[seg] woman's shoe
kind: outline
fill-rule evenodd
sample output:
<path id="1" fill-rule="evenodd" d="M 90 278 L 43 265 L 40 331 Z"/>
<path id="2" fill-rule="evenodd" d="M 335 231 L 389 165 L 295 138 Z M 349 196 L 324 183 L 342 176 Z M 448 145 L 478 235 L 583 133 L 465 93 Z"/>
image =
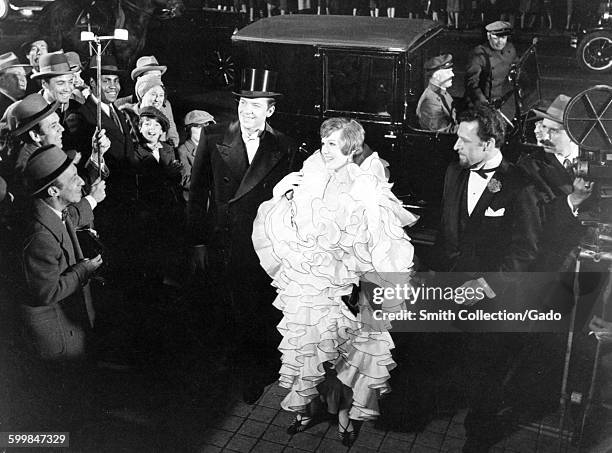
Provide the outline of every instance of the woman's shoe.
<path id="1" fill-rule="evenodd" d="M 349 420 L 348 426 L 343 426 L 339 421 L 338 426 L 338 433 L 340 438 L 343 445 L 347 447 L 351 447 L 354 443 L 357 437 L 357 432 L 354 427 L 351 421 Z"/>
<path id="2" fill-rule="evenodd" d="M 288 427 L 286 431 L 289 435 L 293 435 L 300 432 L 304 431 L 314 424 L 314 418 L 306 416 L 299 414 L 297 414 L 292 422 Z"/>

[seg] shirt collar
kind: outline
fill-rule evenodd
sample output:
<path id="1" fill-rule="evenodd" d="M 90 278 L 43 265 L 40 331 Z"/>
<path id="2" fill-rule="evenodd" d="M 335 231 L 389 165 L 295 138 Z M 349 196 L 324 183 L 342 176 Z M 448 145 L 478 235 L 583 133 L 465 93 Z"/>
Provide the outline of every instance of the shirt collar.
<path id="1" fill-rule="evenodd" d="M 471 169 L 473 170 L 488 169 L 495 168 L 499 167 L 503 159 L 503 156 L 500 150 L 496 150 L 498 151 L 496 155 L 489 160 L 478 166 Z"/>
<path id="2" fill-rule="evenodd" d="M 47 203 L 43 203 L 52 211 L 62 220 L 62 211 L 60 211 L 54 208 L 50 205 Z"/>

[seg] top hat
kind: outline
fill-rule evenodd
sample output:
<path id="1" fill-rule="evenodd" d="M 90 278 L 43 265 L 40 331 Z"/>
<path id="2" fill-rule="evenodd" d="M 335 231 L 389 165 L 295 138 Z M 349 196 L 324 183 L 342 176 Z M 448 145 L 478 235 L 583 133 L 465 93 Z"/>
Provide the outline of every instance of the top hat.
<path id="1" fill-rule="evenodd" d="M 12 52 L 8 52 L 0 55 L 0 72 L 13 67 L 21 67 L 28 68 L 32 66 L 25 64 L 20 64 L 20 63 L 16 55 Z"/>
<path id="2" fill-rule="evenodd" d="M 72 159 L 63 151 L 55 145 L 47 145 L 36 150 L 28 159 L 24 172 L 30 195 L 35 195 L 50 186 L 56 178 L 57 178 L 72 164 Z"/>
<path id="3" fill-rule="evenodd" d="M 563 124 L 563 119 L 565 110 L 570 101 L 571 97 L 561 94 L 560 93 L 550 105 L 545 112 L 538 109 L 533 109 L 536 116 L 540 118 L 545 118 L 554 121 L 558 123 Z"/>
<path id="4" fill-rule="evenodd" d="M 436 56 L 428 60 L 424 64 L 424 69 L 429 72 L 433 73 L 435 71 L 442 69 L 449 69 L 453 67 L 452 54 L 444 54 L 442 55 Z"/>
<path id="5" fill-rule="evenodd" d="M 34 93 L 27 96 L 15 104 L 10 113 L 10 120 L 7 116 L 7 122 L 12 129 L 11 132 L 15 137 L 28 130 L 33 126 L 56 111 L 60 103 L 56 101 L 50 105 L 39 93 Z"/>
<path id="6" fill-rule="evenodd" d="M 110 55 L 101 55 L 101 75 L 116 75 L 120 76 L 124 75 L 126 71 L 122 70 L 118 68 L 116 60 L 114 56 Z M 95 56 L 91 58 L 89 66 L 84 72 L 84 78 L 94 77 L 95 79 L 97 68 L 97 59 Z"/>
<path id="7" fill-rule="evenodd" d="M 239 91 L 232 92 L 234 95 L 246 98 L 279 98 L 283 96 L 282 94 L 274 91 L 276 89 L 277 73 L 273 71 L 253 68 L 243 69 Z"/>
<path id="8" fill-rule="evenodd" d="M 39 60 L 39 71 L 30 76 L 31 79 L 47 78 L 69 74 L 76 72 L 71 66 L 64 52 L 58 51 L 42 55 Z"/>
<path id="9" fill-rule="evenodd" d="M 510 22 L 502 21 L 495 21 L 485 26 L 485 30 L 493 35 L 500 36 L 507 36 L 512 34 L 513 28 Z"/>
<path id="10" fill-rule="evenodd" d="M 136 64 L 136 68 L 132 70 L 131 75 L 132 80 L 136 80 L 136 78 L 149 71 L 157 70 L 161 71 L 162 76 L 167 70 L 167 66 L 159 64 L 155 56 L 142 56 L 137 60 Z"/>

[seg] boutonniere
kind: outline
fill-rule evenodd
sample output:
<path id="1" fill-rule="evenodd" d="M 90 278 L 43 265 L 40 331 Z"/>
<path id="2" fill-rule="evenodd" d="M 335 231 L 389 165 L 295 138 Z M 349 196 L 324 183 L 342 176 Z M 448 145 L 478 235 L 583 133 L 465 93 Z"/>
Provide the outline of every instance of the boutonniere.
<path id="1" fill-rule="evenodd" d="M 491 193 L 495 193 L 499 192 L 502 188 L 502 186 L 501 181 L 493 177 L 487 184 L 487 188 Z"/>

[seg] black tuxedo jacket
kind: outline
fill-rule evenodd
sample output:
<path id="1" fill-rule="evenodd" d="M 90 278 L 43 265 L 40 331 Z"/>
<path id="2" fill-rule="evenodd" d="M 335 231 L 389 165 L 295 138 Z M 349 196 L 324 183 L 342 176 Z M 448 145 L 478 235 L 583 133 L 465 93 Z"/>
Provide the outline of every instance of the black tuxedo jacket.
<path id="1" fill-rule="evenodd" d="M 260 269 L 259 262 L 251 241 L 253 223 L 261 203 L 271 198 L 274 186 L 287 174 L 300 169 L 303 159 L 293 141 L 286 136 L 267 125 L 260 139 L 260 145 L 250 166 L 238 122 L 231 124 L 224 134 L 207 135 L 203 132 L 197 149 L 192 170 L 188 208 L 188 242 L 192 245 L 202 244 L 229 252 L 229 262 L 241 267 L 253 267 Z"/>
<path id="2" fill-rule="evenodd" d="M 469 170 L 461 168 L 458 163 L 451 164 L 446 173 L 443 197 L 441 234 L 437 244 L 440 259 L 438 267 L 441 271 L 468 273 L 473 278 L 482 273 L 493 273 L 498 278 L 492 278 L 492 274 L 487 274 L 487 280 L 496 292 L 503 290 L 502 286 L 514 280 L 513 273 L 527 271 L 536 258 L 538 250 L 538 241 L 541 229 L 539 210 L 533 187 L 522 171 L 504 159 L 492 179 L 499 180 L 500 190 L 486 188 L 476 205 L 471 215 L 467 216 L 467 190 Z M 485 215 L 489 207 L 493 211 L 504 209 L 503 215 L 494 217 Z"/>

